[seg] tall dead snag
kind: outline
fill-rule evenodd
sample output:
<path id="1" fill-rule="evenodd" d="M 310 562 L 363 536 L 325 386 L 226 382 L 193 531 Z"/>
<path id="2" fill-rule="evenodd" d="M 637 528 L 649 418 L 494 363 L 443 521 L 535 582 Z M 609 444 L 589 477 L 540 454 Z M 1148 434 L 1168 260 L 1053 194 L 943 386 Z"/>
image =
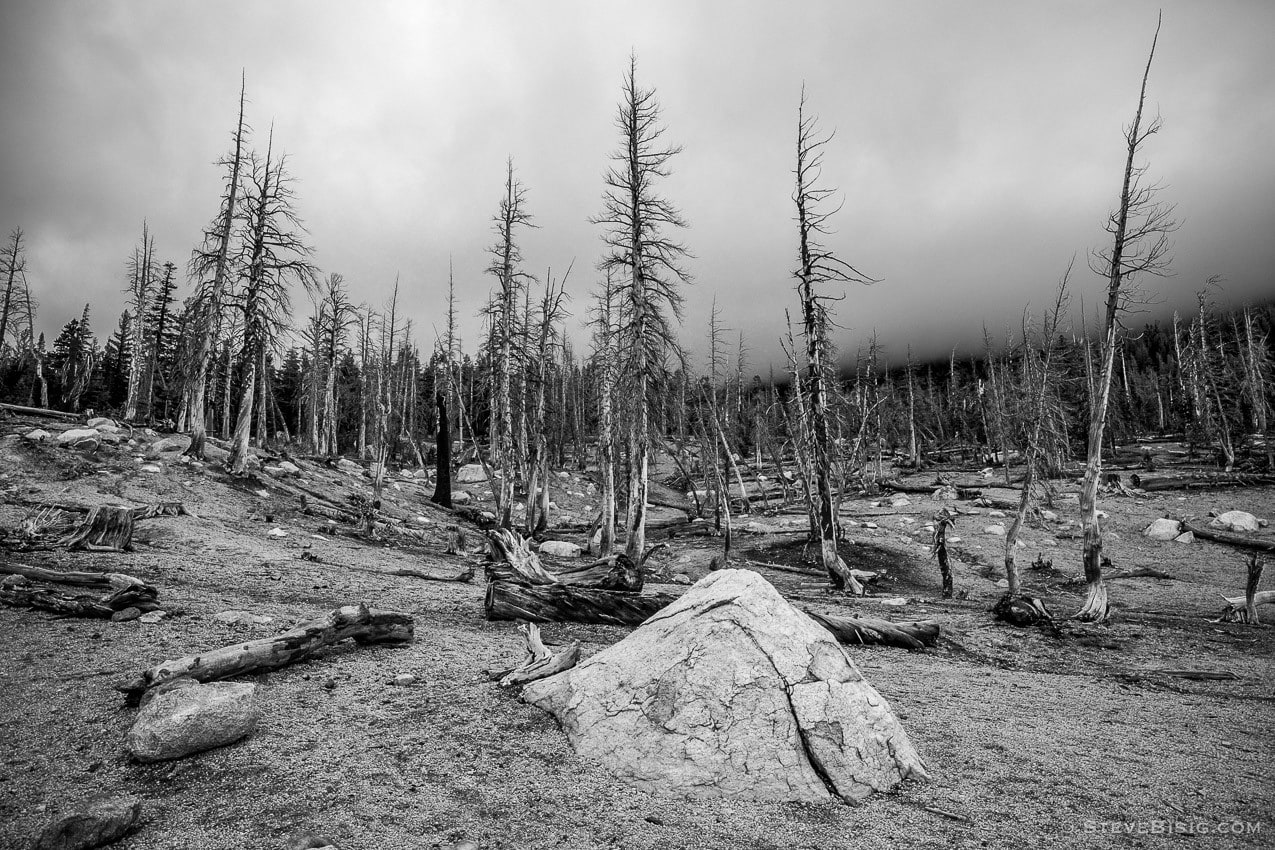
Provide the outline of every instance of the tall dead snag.
<path id="1" fill-rule="evenodd" d="M 286 170 L 286 157 L 272 158 L 272 133 L 264 160 L 252 155 L 245 203 L 247 210 L 242 242 L 247 255 L 241 260 L 245 279 L 238 299 L 243 317 L 242 390 L 228 465 L 233 474 L 245 474 L 259 368 L 266 353 L 274 347 L 291 312 L 289 285 L 293 280 L 311 288 L 317 281 L 316 269 L 309 260 L 312 250 L 303 240 L 305 229 L 295 211 L 292 181 Z"/>
<path id="2" fill-rule="evenodd" d="M 437 411 L 436 450 L 436 485 L 431 500 L 443 507 L 452 508 L 451 491 L 451 443 L 449 413 L 446 397 L 443 393 L 436 393 L 435 400 Z"/>
<path id="3" fill-rule="evenodd" d="M 533 396 L 530 415 L 528 450 L 528 475 L 526 505 L 526 528 L 529 534 L 539 534 L 547 528 L 550 499 L 547 404 L 553 350 L 559 342 L 557 325 L 565 314 L 562 303 L 566 296 L 565 284 L 571 270 L 570 266 L 561 281 L 554 281 L 551 270 L 547 275 L 545 289 L 541 300 L 535 353 L 527 352 L 528 356 L 535 356 L 529 374 L 533 387 Z"/>
<path id="4" fill-rule="evenodd" d="M 1024 476 L 1016 512 L 1005 539 L 1004 561 L 1008 586 L 1006 594 L 1009 598 L 1017 598 L 1021 592 L 1021 578 L 1016 561 L 1016 550 L 1020 532 L 1029 510 L 1041 462 L 1047 415 L 1046 407 L 1054 377 L 1053 351 L 1059 323 L 1066 305 L 1066 287 L 1070 271 L 1070 267 L 1059 285 L 1052 311 L 1046 314 L 1040 336 L 1040 355 L 1036 354 L 1028 338 L 1027 323 L 1024 318 L 1023 339 L 1023 354 L 1027 401 L 1025 420 L 1017 423 L 1023 432 L 1024 454 Z"/>
<path id="5" fill-rule="evenodd" d="M 511 158 L 507 163 L 506 181 L 498 212 L 494 219 L 497 240 L 489 250 L 493 259 L 487 271 L 496 278 L 499 289 L 492 308 L 492 323 L 496 378 L 492 393 L 493 417 L 490 433 L 501 478 L 490 482 L 496 502 L 497 522 L 503 528 L 511 528 L 512 522 L 515 453 L 513 431 L 512 374 L 515 368 L 514 352 L 517 323 L 518 298 L 529 276 L 520 269 L 522 257 L 517 240 L 518 228 L 533 226 L 531 216 L 526 210 L 526 190 L 515 177 Z"/>
<path id="6" fill-rule="evenodd" d="M 615 288 L 611 270 L 607 269 L 602 291 L 598 293 L 594 316 L 594 357 L 596 365 L 598 405 L 598 463 L 601 482 L 599 523 L 600 535 L 597 555 L 608 556 L 614 547 L 616 513 L 614 396 L 617 376 Z"/>
<path id="7" fill-rule="evenodd" d="M 1110 248 L 1096 254 L 1091 266 L 1108 280 L 1098 369 L 1090 409 L 1087 437 L 1087 457 L 1085 475 L 1080 496 L 1083 531 L 1083 560 L 1087 591 L 1085 602 L 1075 618 L 1096 623 L 1106 619 L 1110 608 L 1101 568 L 1102 540 L 1097 513 L 1097 492 L 1102 476 L 1102 449 L 1114 364 L 1114 356 L 1119 343 L 1120 318 L 1131 298 L 1129 283 L 1139 273 L 1164 274 L 1169 264 L 1169 234 L 1177 227 L 1172 218 L 1172 207 L 1156 201 L 1156 185 L 1145 183 L 1146 166 L 1135 165 L 1135 159 L 1148 139 L 1162 128 L 1159 116 L 1144 123 L 1143 116 L 1147 83 L 1160 27 L 1159 20 L 1144 72 L 1134 121 L 1125 129 L 1126 161 L 1118 209 L 1110 215 L 1105 229 L 1113 237 Z"/>
<path id="8" fill-rule="evenodd" d="M 219 322 L 229 278 L 229 256 L 233 227 L 238 211 L 237 205 L 245 134 L 244 111 L 246 80 L 242 80 L 237 124 L 233 139 L 233 153 L 217 163 L 227 170 L 226 186 L 222 197 L 221 208 L 211 228 L 205 231 L 203 246 L 195 250 L 189 264 L 190 273 L 199 283 L 201 289 L 194 331 L 196 342 L 193 373 L 188 389 L 188 411 L 191 442 L 185 453 L 193 458 L 203 460 L 206 437 L 206 393 L 214 345 L 214 329 Z"/>
<path id="9" fill-rule="evenodd" d="M 324 281 L 320 293 L 321 302 L 319 316 L 324 325 L 322 329 L 324 333 L 323 349 L 325 376 L 325 385 L 323 397 L 322 423 L 317 452 L 333 459 L 338 452 L 336 375 L 338 357 L 344 349 L 349 328 L 358 322 L 357 308 L 351 303 L 342 274 L 330 273 Z"/>
<path id="10" fill-rule="evenodd" d="M 150 304 L 152 279 L 156 271 L 154 257 L 154 240 L 149 231 L 148 224 L 144 221 L 141 243 L 128 264 L 129 284 L 125 290 L 129 295 L 129 301 L 132 311 L 133 322 L 129 335 L 132 353 L 127 378 L 127 389 L 123 419 L 132 422 L 137 417 L 139 396 L 144 360 L 145 343 L 144 336 L 147 309 Z"/>
<path id="11" fill-rule="evenodd" d="M 279 635 L 247 642 L 240 642 L 204 653 L 166 661 L 141 673 L 136 679 L 117 686 L 131 704 L 136 704 L 147 690 L 177 678 L 188 677 L 201 682 L 216 681 L 236 676 L 273 671 L 307 659 L 320 649 L 351 638 L 359 643 L 406 643 L 413 639 L 414 623 L 410 614 L 378 610 L 360 604 L 341 607 L 312 620 L 306 621 Z"/>
<path id="12" fill-rule="evenodd" d="M 807 358 L 802 379 L 805 400 L 802 427 L 808 448 L 818 525 L 810 533 L 818 536 L 823 564 L 834 586 L 862 595 L 863 588 L 837 553 L 839 530 L 831 485 L 833 457 L 831 422 L 834 416 L 830 400 L 835 380 L 835 356 L 830 338 L 828 302 L 843 297 L 824 292 L 824 285 L 874 282 L 821 244 L 820 239 L 828 234 L 828 221 L 835 210 L 827 204 L 835 190 L 818 187 L 824 148 L 833 136 L 819 134 L 816 118 L 805 114 L 805 93 L 803 88 L 798 113 L 794 199 L 799 231 L 799 265 L 796 272 Z"/>
<path id="13" fill-rule="evenodd" d="M 619 345 L 627 360 L 620 371 L 628 380 L 632 414 L 628 424 L 629 474 L 626 555 L 639 563 L 644 552 L 652 420 L 652 392 L 669 350 L 677 346 L 669 312 L 680 322 L 682 299 L 677 287 L 691 280 L 679 264 L 688 253 L 685 247 L 664 234 L 687 225 L 674 205 L 656 192 L 655 182 L 669 174 L 669 163 L 681 148 L 664 144 L 659 105 L 654 90 L 636 86 L 636 58 L 631 57 L 615 122 L 622 138 L 605 177 L 604 210 L 591 221 L 604 227 L 603 240 L 607 249 L 599 268 L 616 274 L 618 310 L 620 318 Z"/>
<path id="14" fill-rule="evenodd" d="M 946 536 L 947 530 L 954 525 L 955 517 L 954 513 L 945 508 L 933 519 L 935 527 L 932 537 L 931 553 L 937 560 L 942 580 L 942 594 L 944 598 L 951 598 L 954 590 L 953 583 L 953 575 L 951 570 Z"/>

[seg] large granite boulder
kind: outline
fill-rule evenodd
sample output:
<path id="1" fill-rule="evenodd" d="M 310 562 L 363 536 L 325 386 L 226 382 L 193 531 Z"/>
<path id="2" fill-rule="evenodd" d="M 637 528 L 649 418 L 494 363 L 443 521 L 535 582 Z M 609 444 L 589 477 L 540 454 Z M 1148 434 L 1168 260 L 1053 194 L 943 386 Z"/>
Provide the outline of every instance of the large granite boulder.
<path id="1" fill-rule="evenodd" d="M 724 569 L 710 575 L 618 643 L 569 670 L 526 686 L 523 699 L 555 715 L 579 754 L 642 787 L 699 796 L 723 796 L 782 801 L 820 801 L 835 795 L 853 803 L 894 787 L 909 776 L 926 778 L 925 766 L 884 698 L 868 683 L 832 635 L 790 604 L 756 572 Z"/>
<path id="2" fill-rule="evenodd" d="M 478 483 L 487 481 L 487 476 L 486 472 L 481 464 L 469 464 L 460 467 L 458 470 L 454 480 L 458 483 L 464 484 L 471 483 Z"/>
<path id="3" fill-rule="evenodd" d="M 151 762 L 178 758 L 238 741 L 255 730 L 258 714 L 254 701 L 256 685 L 249 683 L 199 683 L 189 679 L 179 679 L 145 703 L 128 735 L 126 748 L 138 761 Z"/>
<path id="4" fill-rule="evenodd" d="M 1144 529 L 1143 534 L 1147 538 L 1160 541 L 1166 541 L 1173 540 L 1181 534 L 1181 523 L 1177 520 L 1166 518 L 1161 518 L 1155 520 Z"/>
<path id="5" fill-rule="evenodd" d="M 1257 532 L 1260 527 L 1260 522 L 1253 514 L 1238 510 L 1232 510 L 1224 513 L 1214 519 L 1209 523 L 1210 527 L 1217 528 L 1233 532 Z"/>

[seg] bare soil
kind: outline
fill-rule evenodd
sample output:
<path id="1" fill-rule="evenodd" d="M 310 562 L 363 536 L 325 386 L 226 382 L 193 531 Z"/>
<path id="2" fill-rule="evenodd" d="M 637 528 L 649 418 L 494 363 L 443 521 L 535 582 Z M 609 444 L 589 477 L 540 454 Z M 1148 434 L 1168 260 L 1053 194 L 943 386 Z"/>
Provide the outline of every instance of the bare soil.
<path id="1" fill-rule="evenodd" d="M 497 688 L 486 673 L 520 661 L 523 646 L 513 624 L 483 621 L 480 555 L 441 555 L 450 514 L 429 504 L 432 484 L 394 478 L 385 507 L 389 514 L 423 530 L 418 543 L 396 534 L 387 545 L 317 532 L 324 521 L 300 512 L 304 490 L 338 503 L 371 489 L 367 478 L 303 460 L 304 479 L 234 480 L 211 465 L 199 471 L 165 454 L 159 473 L 141 472 L 140 446 L 105 447 L 87 454 L 22 440 L 34 420 L 9 420 L 0 431 L 0 528 L 13 528 L 29 512 L 23 501 L 127 502 L 182 501 L 194 515 L 140 522 L 132 554 L 24 552 L 0 544 L 0 558 L 44 567 L 124 571 L 158 585 L 167 618 L 156 624 L 58 618 L 30 610 L 0 608 L 0 847 L 26 847 L 56 813 L 95 792 L 131 792 L 145 798 L 144 826 L 116 848 L 284 848 L 301 831 L 328 835 L 343 848 L 436 848 L 471 840 L 483 848 L 790 848 L 1171 846 L 1189 829 L 1202 846 L 1269 847 L 1275 842 L 1275 629 L 1213 622 L 1225 595 L 1243 593 L 1244 558 L 1222 545 L 1151 542 L 1139 533 L 1151 519 L 1237 509 L 1275 518 L 1275 494 L 1269 488 L 1105 499 L 1107 551 L 1117 568 L 1161 568 L 1174 579 L 1116 579 L 1110 583 L 1113 619 L 1100 627 L 1066 623 L 1059 635 L 1004 626 L 991 619 L 1004 543 L 981 529 L 1000 520 L 986 511 L 960 518 L 953 532 L 957 599 L 941 600 L 938 567 L 927 557 L 927 521 L 942 504 L 922 496 L 895 510 L 858 498 L 844 504 L 850 565 L 884 572 L 870 590 L 877 597 L 908 599 L 897 607 L 830 594 L 817 569 L 801 574 L 760 564 L 805 565 L 799 535 L 737 532 L 735 553 L 797 603 L 829 612 L 940 620 L 944 638 L 927 652 L 855 647 L 853 657 L 902 718 L 933 776 L 856 807 L 681 798 L 637 791 L 577 757 L 551 717 Z M 414 614 L 417 639 L 408 646 L 341 646 L 310 662 L 257 678 L 263 719 L 258 732 L 238 744 L 170 763 L 133 764 L 122 745 L 134 716 L 113 685 L 164 659 L 272 634 L 339 605 L 358 602 Z M 1050 523 L 1028 529 L 1019 557 L 1028 587 L 1061 616 L 1080 607 L 1079 544 Z M 702 577 L 719 539 L 683 533 L 656 557 L 654 582 Z M 575 471 L 552 480 L 555 503 L 577 523 L 588 520 L 597 495 Z M 627 629 L 553 623 L 543 629 L 549 644 L 580 639 L 586 656 L 622 639 Z M 468 561 L 479 569 L 471 584 L 439 583 L 389 575 L 398 568 L 453 574 Z M 231 625 L 213 618 L 228 609 L 274 618 L 258 626 Z M 1164 670 L 1211 671 L 1234 679 L 1190 680 Z M 1079 516 L 1074 501 L 1056 506 L 1062 520 Z M 487 488 L 458 484 L 488 505 Z M 418 677 L 410 687 L 390 683 L 401 672 Z M 1027 568 L 1040 555 L 1053 569 Z"/>

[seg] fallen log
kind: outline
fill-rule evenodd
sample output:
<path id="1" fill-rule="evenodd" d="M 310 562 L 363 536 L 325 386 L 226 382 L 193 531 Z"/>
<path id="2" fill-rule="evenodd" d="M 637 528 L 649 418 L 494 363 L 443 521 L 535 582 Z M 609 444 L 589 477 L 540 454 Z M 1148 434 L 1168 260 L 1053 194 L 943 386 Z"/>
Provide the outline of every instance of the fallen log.
<path id="1" fill-rule="evenodd" d="M 565 648 L 554 654 L 541 642 L 539 626 L 533 623 L 519 625 L 518 630 L 523 633 L 526 642 L 527 656 L 525 661 L 502 677 L 499 684 L 502 688 L 521 685 L 556 674 L 572 667 L 578 662 L 580 654 L 580 641 L 573 641 Z"/>
<path id="2" fill-rule="evenodd" d="M 940 632 L 940 625 L 935 620 L 921 620 L 894 622 L 871 618 L 854 618 L 820 614 L 803 608 L 808 616 L 827 629 L 839 642 L 854 645 L 879 645 L 892 646 L 913 650 L 920 650 L 936 642 Z"/>
<path id="3" fill-rule="evenodd" d="M 1261 552 L 1275 552 L 1275 539 L 1264 539 L 1249 537 L 1241 534 L 1214 529 L 1192 521 L 1184 521 L 1183 527 L 1197 537 L 1240 548 Z"/>
<path id="4" fill-rule="evenodd" d="M 578 622 L 635 627 L 678 598 L 678 594 L 656 593 L 642 594 L 563 585 L 526 585 L 511 581 L 496 580 L 488 583 L 484 604 L 485 617 L 489 620 L 525 620 L 533 622 Z"/>
<path id="5" fill-rule="evenodd" d="M 552 572 L 553 576 L 559 584 L 580 587 L 588 587 L 619 592 L 638 593 L 642 590 L 644 582 L 643 570 L 636 565 L 625 554 L 621 553 L 586 564 Z"/>
<path id="6" fill-rule="evenodd" d="M 148 689 L 183 676 L 202 682 L 215 681 L 237 676 L 273 671 L 307 659 L 321 649 L 351 638 L 359 643 L 404 643 L 413 640 L 414 624 L 410 614 L 372 609 L 363 604 L 340 607 L 319 617 L 302 623 L 275 637 L 238 643 L 204 653 L 166 661 L 141 673 L 137 678 L 115 686 L 126 695 L 127 704 L 136 705 Z"/>
<path id="7" fill-rule="evenodd" d="M 1231 487 L 1251 487 L 1275 485 L 1275 475 L 1244 473 L 1218 473 L 1186 476 L 1175 476 L 1145 477 L 1135 474 L 1130 476 L 1132 486 L 1150 492 L 1172 490 L 1196 490 L 1219 489 Z"/>
<path id="8" fill-rule="evenodd" d="M 0 410 L 5 410 L 15 414 L 28 416 L 54 418 L 70 421 L 79 421 L 83 418 L 81 414 L 55 410 L 22 406 L 6 403 L 0 403 Z"/>
<path id="9" fill-rule="evenodd" d="M 119 573 L 63 572 L 16 564 L 0 565 L 0 573 L 10 576 L 0 583 L 0 601 L 7 605 L 49 611 L 63 616 L 107 619 L 117 612 L 130 608 L 146 611 L 158 609 L 158 592 L 156 588 L 137 578 Z M 104 592 L 98 595 L 69 593 L 35 583 L 70 585 Z"/>
<path id="10" fill-rule="evenodd" d="M 467 564 L 463 569 L 454 575 L 444 576 L 429 574 L 417 570 L 404 568 L 394 570 L 389 574 L 394 576 L 409 577 L 430 581 L 449 582 L 470 582 L 476 573 L 472 564 Z"/>

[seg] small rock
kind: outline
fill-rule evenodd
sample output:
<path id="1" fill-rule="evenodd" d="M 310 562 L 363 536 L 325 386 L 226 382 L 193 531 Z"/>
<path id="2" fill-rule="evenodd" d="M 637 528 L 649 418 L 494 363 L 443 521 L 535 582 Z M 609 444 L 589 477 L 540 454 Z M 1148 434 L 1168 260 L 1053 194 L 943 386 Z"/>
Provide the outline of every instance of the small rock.
<path id="1" fill-rule="evenodd" d="M 1164 541 L 1172 540 L 1181 534 L 1180 521 L 1161 517 L 1149 524 L 1143 531 L 1143 536 L 1153 540 Z"/>
<path id="2" fill-rule="evenodd" d="M 461 467 L 457 472 L 455 480 L 458 483 L 464 484 L 469 483 L 478 483 L 487 481 L 487 474 L 481 464 L 468 464 Z"/>
<path id="3" fill-rule="evenodd" d="M 147 624 L 155 624 L 160 622 L 167 616 L 167 612 L 162 610 L 155 610 L 141 615 L 138 619 L 139 622 Z"/>
<path id="4" fill-rule="evenodd" d="M 877 524 L 873 522 L 866 522 L 863 527 L 870 529 L 876 529 L 880 527 Z"/>
<path id="5" fill-rule="evenodd" d="M 489 511 L 483 511 L 479 514 L 483 519 L 489 522 L 495 522 L 496 516 L 493 512 Z"/>
<path id="6" fill-rule="evenodd" d="M 984 527 L 981 531 L 985 534 L 1001 537 L 1005 536 L 1006 530 L 1004 526 L 1000 524 L 992 524 Z"/>
<path id="7" fill-rule="evenodd" d="M 104 417 L 89 418 L 85 425 L 89 428 L 97 429 L 102 426 L 116 427 L 116 423 L 111 419 Z"/>
<path id="8" fill-rule="evenodd" d="M 25 434 L 24 439 L 33 442 L 44 442 L 50 439 L 51 436 L 49 432 L 42 429 L 37 428 Z"/>
<path id="9" fill-rule="evenodd" d="M 268 465 L 263 467 L 262 472 L 273 477 L 281 477 L 284 473 L 281 467 L 274 465 Z"/>
<path id="10" fill-rule="evenodd" d="M 1041 517 L 1044 521 L 1051 522 L 1057 522 L 1059 518 L 1058 514 L 1051 510 L 1043 509 L 1040 512 Z"/>
<path id="11" fill-rule="evenodd" d="M 394 686 L 409 686 L 414 684 L 417 680 L 416 676 L 409 674 L 399 674 L 394 677 L 393 682 Z"/>
<path id="12" fill-rule="evenodd" d="M 690 577 L 685 573 L 677 573 L 670 576 L 670 581 L 676 584 L 689 585 L 692 583 Z"/>
<path id="13" fill-rule="evenodd" d="M 1195 538 L 1193 532 L 1187 531 L 1173 538 L 1173 542 L 1177 543 L 1190 544 L 1195 542 Z"/>
<path id="14" fill-rule="evenodd" d="M 472 499 L 471 494 L 466 491 L 453 491 L 451 495 L 451 501 L 455 504 L 468 504 Z"/>
<path id="15" fill-rule="evenodd" d="M 141 814 L 142 803 L 140 799 L 130 795 L 116 796 L 101 794 L 90 798 L 65 812 L 46 827 L 35 844 L 36 850 L 86 850 L 115 842 L 134 828 Z"/>
<path id="16" fill-rule="evenodd" d="M 155 695 L 144 705 L 128 735 L 126 747 L 138 761 L 149 762 L 173 759 L 229 744 L 242 739 L 255 729 L 258 714 L 255 704 L 256 684 L 223 682 L 201 683 L 187 679 L 173 681 L 172 687 Z"/>
<path id="17" fill-rule="evenodd" d="M 996 587 L 1001 588 L 1008 588 L 1009 584 L 1008 579 L 1001 579 L 995 582 Z"/>
<path id="18" fill-rule="evenodd" d="M 227 610 L 219 613 L 213 616 L 213 619 L 219 622 L 230 624 L 251 625 L 254 623 L 254 615 L 247 611 L 241 610 Z"/>
<path id="19" fill-rule="evenodd" d="M 951 536 L 946 538 L 946 542 L 950 544 L 955 544 L 961 542 L 962 538 L 958 536 Z"/>
<path id="20" fill-rule="evenodd" d="M 161 472 L 161 468 L 152 464 L 147 464 L 140 467 L 139 471 L 151 474 L 157 474 Z"/>
<path id="21" fill-rule="evenodd" d="M 151 445 L 151 450 L 158 453 L 183 452 L 189 447 L 191 440 L 190 436 L 182 435 L 173 435 L 159 440 Z"/>
<path id="22" fill-rule="evenodd" d="M 127 607 L 112 614 L 111 620 L 117 622 L 126 622 L 138 619 L 142 616 L 143 612 L 139 609 L 135 607 Z"/>
<path id="23" fill-rule="evenodd" d="M 1006 517 L 1006 512 L 999 510 L 988 510 L 988 516 L 998 518 L 1002 518 Z"/>
<path id="24" fill-rule="evenodd" d="M 289 536 L 282 528 L 276 527 L 267 532 L 267 536 L 274 538 L 283 538 Z"/>
<path id="25" fill-rule="evenodd" d="M 917 521 L 913 518 L 909 517 L 901 517 L 900 520 L 900 524 L 905 525 L 910 525 L 915 523 Z"/>
<path id="26" fill-rule="evenodd" d="M 301 470 L 295 463 L 285 460 L 278 464 L 279 469 L 286 474 L 295 476 L 299 476 L 301 474 Z"/>
<path id="27" fill-rule="evenodd" d="M 86 448 L 96 447 L 100 443 L 101 435 L 94 429 L 68 429 L 57 436 L 57 444 L 65 447 Z"/>
<path id="28" fill-rule="evenodd" d="M 322 683 L 322 687 L 327 690 L 334 690 L 337 686 L 336 680 L 329 678 Z"/>
<path id="29" fill-rule="evenodd" d="M 1209 523 L 1210 527 L 1223 529 L 1234 532 L 1255 532 L 1259 530 L 1260 525 L 1256 517 L 1252 513 L 1236 510 L 1232 510 L 1223 513 Z"/>
<path id="30" fill-rule="evenodd" d="M 561 558 L 577 558 L 581 555 L 582 549 L 579 545 L 566 541 L 550 540 L 542 543 L 539 548 L 539 554 Z"/>
<path id="31" fill-rule="evenodd" d="M 569 479 L 570 475 L 567 471 L 560 471 L 555 474 L 561 479 Z"/>
<path id="32" fill-rule="evenodd" d="M 906 507 L 911 505 L 910 499 L 904 495 L 897 495 L 890 499 L 889 503 L 891 507 L 896 508 Z"/>

